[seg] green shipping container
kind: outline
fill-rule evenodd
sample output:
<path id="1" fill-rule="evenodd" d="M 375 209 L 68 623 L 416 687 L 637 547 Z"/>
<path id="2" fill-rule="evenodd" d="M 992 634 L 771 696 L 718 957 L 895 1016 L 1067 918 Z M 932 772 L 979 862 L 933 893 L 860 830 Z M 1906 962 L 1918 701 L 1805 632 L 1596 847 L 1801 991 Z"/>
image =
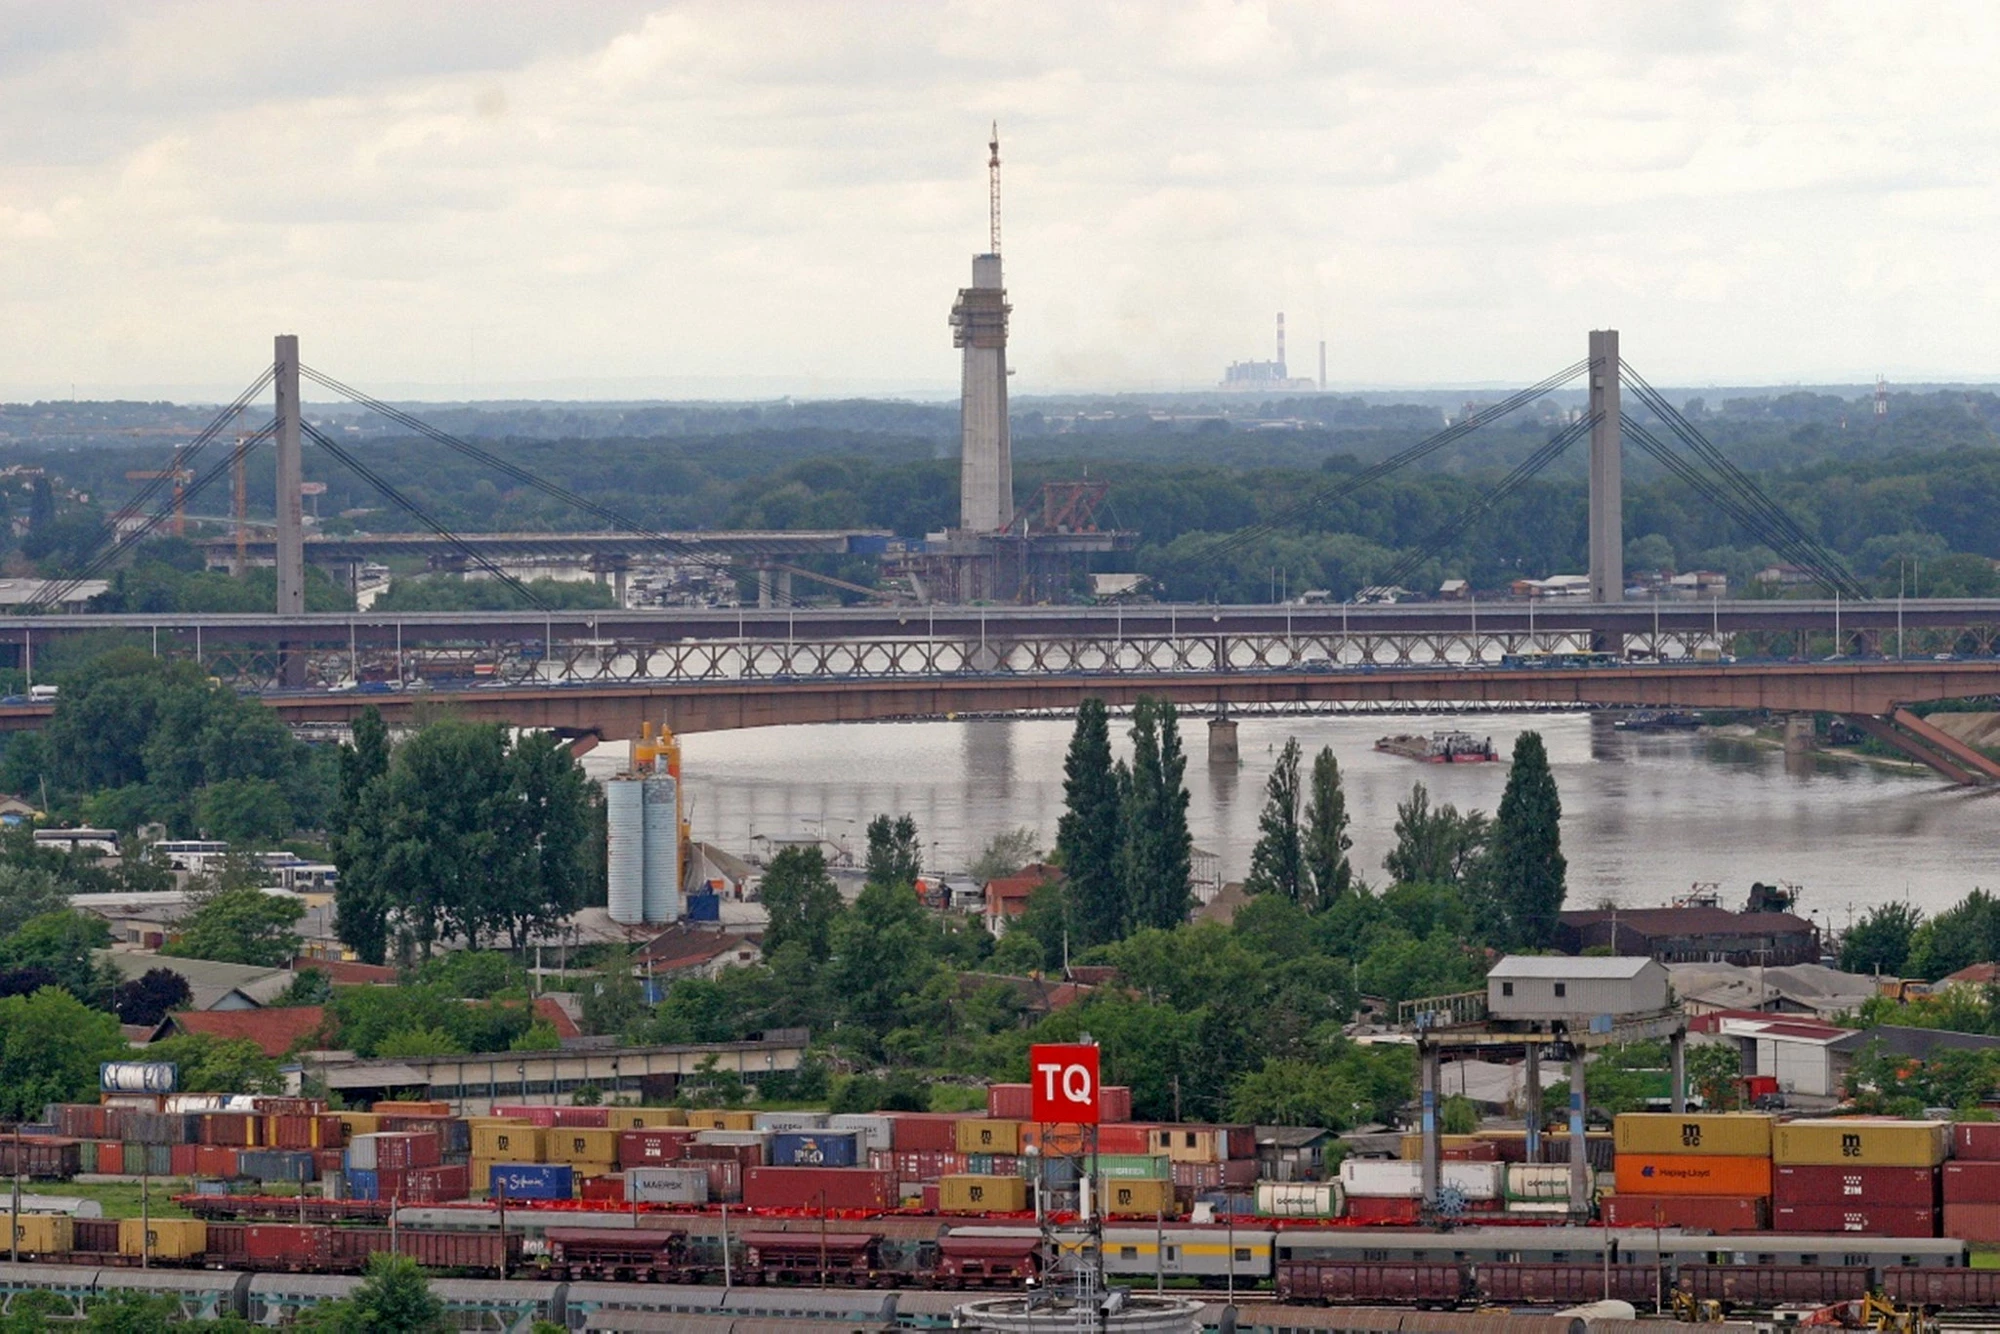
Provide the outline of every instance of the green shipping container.
<path id="1" fill-rule="evenodd" d="M 86 1174 L 94 1174 L 98 1172 L 98 1145 L 96 1141 L 86 1139 L 79 1144 L 79 1172 Z"/>
<path id="2" fill-rule="evenodd" d="M 1171 1160 L 1165 1156 L 1141 1155 L 1102 1155 L 1098 1160 L 1099 1174 L 1106 1179 L 1143 1179 L 1166 1180 L 1172 1177 Z"/>

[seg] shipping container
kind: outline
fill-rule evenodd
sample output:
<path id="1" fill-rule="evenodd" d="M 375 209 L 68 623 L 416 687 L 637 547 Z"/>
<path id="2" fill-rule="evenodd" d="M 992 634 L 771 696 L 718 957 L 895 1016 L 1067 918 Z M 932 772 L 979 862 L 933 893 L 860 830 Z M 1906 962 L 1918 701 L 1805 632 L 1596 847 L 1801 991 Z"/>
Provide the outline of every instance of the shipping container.
<path id="1" fill-rule="evenodd" d="M 242 1263 L 253 1269 L 301 1272 L 323 1272 L 331 1267 L 333 1250 L 332 1229 L 325 1225 L 252 1223 L 245 1226 L 243 1234 L 244 1252 Z"/>
<path id="2" fill-rule="evenodd" d="M 199 1219 L 153 1219 L 146 1221 L 135 1218 L 119 1220 L 117 1250 L 122 1256 L 137 1257 L 143 1253 L 154 1259 L 181 1260 L 203 1255 L 207 1248 L 207 1225 Z"/>
<path id="3" fill-rule="evenodd" d="M 700 1170 L 708 1174 L 708 1200 L 719 1203 L 734 1203 L 742 1200 L 742 1180 L 744 1169 L 740 1163 L 734 1160 L 713 1159 L 709 1160 L 683 1160 L 682 1165 Z"/>
<path id="4" fill-rule="evenodd" d="M 539 1127 L 518 1123 L 476 1125 L 471 1128 L 471 1152 L 474 1156 L 494 1160 L 530 1163 L 543 1162 L 545 1155 L 545 1131 Z"/>
<path id="5" fill-rule="evenodd" d="M 1627 1194 L 1622 1192 L 1602 1197 L 1599 1204 L 1608 1227 L 1676 1227 L 1728 1234 L 1768 1230 L 1770 1226 L 1770 1201 L 1764 1197 L 1743 1197 Z"/>
<path id="6" fill-rule="evenodd" d="M 1158 1126 L 1153 1129 L 1149 1149 L 1156 1154 L 1165 1154 L 1176 1162 L 1206 1163 L 1224 1161 L 1228 1156 L 1228 1132 L 1224 1127 L 1176 1124 Z"/>
<path id="7" fill-rule="evenodd" d="M 311 1151 L 266 1149 L 262 1150 L 244 1150 L 236 1153 L 237 1170 L 240 1175 L 251 1177 L 263 1182 L 303 1183 L 317 1178 L 319 1172 Z"/>
<path id="8" fill-rule="evenodd" d="M 1773 1227 L 1778 1232 L 1866 1234 L 1883 1237 L 1934 1237 L 1938 1235 L 1939 1210 L 1932 1207 L 1904 1207 L 1851 1204 L 1788 1205 L 1780 1203 L 1773 1207 Z"/>
<path id="9" fill-rule="evenodd" d="M 1026 1211 L 1029 1206 L 1028 1182 L 1017 1176 L 960 1175 L 944 1177 L 939 1182 L 939 1211 L 945 1213 L 1017 1213 Z"/>
<path id="10" fill-rule="evenodd" d="M 379 1132 L 381 1117 L 373 1113 L 342 1110 L 331 1114 L 342 1126 L 342 1135 L 349 1141 L 359 1136 Z"/>
<path id="11" fill-rule="evenodd" d="M 899 1197 L 895 1180 L 890 1174 L 862 1168 L 758 1167 L 745 1171 L 742 1184 L 743 1202 L 747 1207 L 825 1211 L 895 1209 Z"/>
<path id="12" fill-rule="evenodd" d="M 1100 1181 L 1100 1211 L 1104 1217 L 1178 1217 L 1178 1204 L 1172 1182 L 1140 1179 L 1112 1179 Z"/>
<path id="13" fill-rule="evenodd" d="M 1602 1300 L 1622 1301 L 1648 1306 L 1661 1296 L 1662 1271 L 1654 1264 L 1520 1263 L 1482 1263 L 1476 1266 L 1474 1281 L 1477 1295 L 1487 1302 L 1526 1305 L 1565 1306 Z"/>
<path id="14" fill-rule="evenodd" d="M 1342 1189 L 1338 1182 L 1298 1182 L 1284 1183 L 1262 1182 L 1256 1186 L 1255 1209 L 1260 1216 L 1284 1218 L 1331 1218 L 1341 1216 L 1344 1203 Z"/>
<path id="15" fill-rule="evenodd" d="M 1106 1154 L 1098 1156 L 1097 1165 L 1100 1176 L 1113 1178 L 1172 1179 L 1173 1162 L 1168 1157 L 1142 1154 Z"/>
<path id="16" fill-rule="evenodd" d="M 1017 1154 L 1021 1152 L 1021 1123 L 1017 1121 L 980 1118 L 965 1118 L 956 1124 L 956 1149 L 962 1153 Z"/>
<path id="17" fill-rule="evenodd" d="M 749 1111 L 714 1109 L 689 1110 L 687 1124 L 698 1129 L 728 1131 L 750 1131 L 754 1129 L 755 1114 Z"/>
<path id="18" fill-rule="evenodd" d="M 1026 1121 L 1033 1119 L 1031 1085 L 1024 1083 L 1012 1084 L 994 1084 L 989 1086 L 987 1092 L 987 1117 L 995 1119 Z"/>
<path id="19" fill-rule="evenodd" d="M 2000 1244 L 2000 1202 L 1992 1202 L 1987 1202 L 1945 1202 L 1941 1212 L 1941 1235 L 1970 1242 Z"/>
<path id="20" fill-rule="evenodd" d="M 1951 1157 L 1959 1160 L 2000 1161 L 2000 1122 L 1983 1122 L 1961 1121 L 1953 1124 Z"/>
<path id="21" fill-rule="evenodd" d="M 1775 1168 L 1773 1193 L 1775 1206 L 1820 1204 L 1934 1208 L 1939 1204 L 1939 1174 L 1936 1169 L 1919 1167 L 1841 1167 L 1784 1164 Z"/>
<path id="22" fill-rule="evenodd" d="M 620 1130 L 634 1130 L 687 1128 L 687 1113 L 684 1109 L 668 1107 L 638 1107 L 616 1106 L 607 1109 L 608 1114 L 607 1127 Z"/>
<path id="23" fill-rule="evenodd" d="M 827 1129 L 852 1131 L 860 1134 L 862 1147 L 867 1152 L 887 1152 L 893 1150 L 893 1118 L 878 1114 L 836 1114 L 827 1118 Z"/>
<path id="24" fill-rule="evenodd" d="M 697 1142 L 688 1143 L 683 1150 L 683 1156 L 692 1159 L 710 1160 L 715 1159 L 729 1161 L 737 1164 L 744 1169 L 766 1165 L 766 1145 L 761 1142 L 722 1144 Z"/>
<path id="25" fill-rule="evenodd" d="M 898 1154 L 928 1152 L 958 1153 L 956 1125 L 961 1116 L 926 1113 L 897 1113 L 892 1116 L 892 1147 Z"/>
<path id="26" fill-rule="evenodd" d="M 1503 1195 L 1509 1201 L 1532 1202 L 1568 1201 L 1570 1189 L 1570 1169 L 1567 1164 L 1521 1163 L 1507 1163 L 1503 1169 Z"/>
<path id="27" fill-rule="evenodd" d="M 451 1104 L 444 1100 L 398 1101 L 375 1101 L 369 1111 L 378 1116 L 447 1117 L 451 1115 Z"/>
<path id="28" fill-rule="evenodd" d="M 545 1105 L 496 1105 L 493 1110 L 495 1116 L 544 1128 L 550 1128 L 556 1126 L 556 1107 Z"/>
<path id="29" fill-rule="evenodd" d="M 1900 1305 L 1962 1310 L 2000 1306 L 2000 1270 L 1933 1266 L 1884 1267 L 1882 1288 L 1883 1294 Z"/>
<path id="30" fill-rule="evenodd" d="M 438 1139 L 433 1135 L 416 1132 L 385 1131 L 354 1136 L 347 1149 L 347 1166 L 354 1169 L 400 1171 L 412 1168 L 434 1166 L 440 1164 L 442 1151 Z"/>
<path id="31" fill-rule="evenodd" d="M 754 1114 L 752 1130 L 773 1135 L 823 1130 L 827 1128 L 828 1114 L 824 1112 L 808 1111 L 787 1111 L 783 1112 L 759 1112 Z"/>
<path id="32" fill-rule="evenodd" d="M 770 1145 L 770 1163 L 775 1166 L 802 1166 L 853 1167 L 862 1161 L 858 1133 L 849 1131 L 820 1130 L 774 1133 Z"/>
<path id="33" fill-rule="evenodd" d="M 611 1113 L 608 1107 L 557 1106 L 552 1109 L 554 1114 L 553 1123 L 556 1128 L 571 1129 L 611 1129 Z"/>
<path id="34" fill-rule="evenodd" d="M 1350 1195 L 1345 1196 L 1344 1216 L 1358 1222 L 1400 1224 L 1414 1224 L 1420 1220 L 1422 1204 L 1420 1197 L 1370 1197 Z"/>
<path id="35" fill-rule="evenodd" d="M 877 1164 L 871 1159 L 871 1167 L 888 1171 L 902 1181 L 934 1182 L 946 1175 L 965 1174 L 969 1169 L 968 1156 L 951 1151 L 905 1152 L 899 1151 L 890 1156 L 890 1164 Z"/>
<path id="36" fill-rule="evenodd" d="M 662 1165 L 676 1161 L 681 1158 L 694 1133 L 688 1129 L 647 1128 L 619 1131 L 617 1158 L 622 1168 Z"/>
<path id="37" fill-rule="evenodd" d="M 1455 1263 L 1364 1262 L 1325 1260 L 1280 1260 L 1277 1265 L 1276 1288 L 1279 1300 L 1346 1304 L 1444 1306 L 1455 1305 L 1464 1297 L 1469 1279 L 1465 1267 Z"/>
<path id="38" fill-rule="evenodd" d="M 2000 1161 L 1954 1159 L 1943 1164 L 1941 1170 L 1941 1199 L 1946 1204 L 2000 1203 Z"/>
<path id="39" fill-rule="evenodd" d="M 1422 1167 L 1420 1163 L 1400 1160 L 1348 1158 L 1341 1163 L 1339 1178 L 1350 1203 L 1358 1197 L 1422 1198 Z M 1449 1162 L 1440 1164 L 1439 1183 L 1456 1188 L 1467 1201 L 1490 1201 L 1500 1198 L 1502 1163 Z"/>
<path id="40" fill-rule="evenodd" d="M 1438 1139 L 1441 1152 L 1484 1144 L 1491 1144 L 1495 1141 L 1471 1134 L 1438 1134 Z M 1409 1161 L 1419 1161 L 1422 1153 L 1422 1132 L 1407 1132 L 1401 1135 L 1399 1157 Z M 1497 1144 L 1495 1149 L 1497 1161 Z"/>
<path id="41" fill-rule="evenodd" d="M 1616 1160 L 1616 1189 L 1619 1194 L 1746 1196 L 1770 1196 L 1773 1179 L 1772 1159 L 1762 1157 L 1733 1157 L 1718 1155 L 1645 1155 L 1620 1153 Z"/>
<path id="42" fill-rule="evenodd" d="M 471 1173 L 468 1165 L 440 1165 L 435 1167 L 412 1169 L 404 1175 L 404 1187 L 398 1198 L 409 1204 L 419 1205 L 459 1201 L 468 1198 L 470 1193 Z"/>
<path id="43" fill-rule="evenodd" d="M 1764 1113 L 1733 1112 L 1725 1113 L 1625 1113 L 1614 1118 L 1614 1143 L 1618 1154 L 1689 1156 L 1711 1154 L 1738 1157 L 1771 1157 L 1774 1118 Z"/>
<path id="44" fill-rule="evenodd" d="M 1892 1119 L 1857 1117 L 1794 1121 L 1777 1126 L 1773 1143 L 1773 1157 L 1778 1164 L 1806 1165 L 1935 1167 L 1944 1161 L 1951 1146 L 1951 1123 L 1940 1121 L 1901 1121 Z"/>
<path id="45" fill-rule="evenodd" d="M 487 1188 L 489 1195 L 521 1200 L 568 1200 L 575 1196 L 575 1174 L 569 1165 L 494 1163 L 490 1168 Z"/>
<path id="46" fill-rule="evenodd" d="M 622 1132 L 605 1128 L 555 1128 L 544 1132 L 542 1162 L 575 1164 L 596 1163 L 616 1164 L 619 1152 L 619 1140 Z"/>
<path id="47" fill-rule="evenodd" d="M 73 1249 L 74 1221 L 68 1214 L 21 1214 L 15 1217 L 14 1240 L 22 1255 L 65 1255 Z"/>
<path id="48" fill-rule="evenodd" d="M 705 1169 L 697 1167 L 640 1166 L 626 1169 L 624 1176 L 624 1198 L 636 1203 L 699 1205 L 709 1201 L 709 1176 Z"/>

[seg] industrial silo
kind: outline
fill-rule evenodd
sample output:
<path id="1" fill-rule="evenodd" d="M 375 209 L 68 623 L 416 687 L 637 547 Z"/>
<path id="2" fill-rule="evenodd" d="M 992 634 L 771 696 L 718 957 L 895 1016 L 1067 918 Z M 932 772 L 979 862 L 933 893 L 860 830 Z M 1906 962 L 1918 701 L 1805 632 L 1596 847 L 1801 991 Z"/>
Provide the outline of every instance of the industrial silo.
<path id="1" fill-rule="evenodd" d="M 645 867 L 646 839 L 643 782 L 635 776 L 617 776 L 606 782 L 606 804 L 608 835 L 607 874 L 607 911 L 613 922 L 634 925 L 645 920 Z"/>
<path id="2" fill-rule="evenodd" d="M 675 922 L 681 917 L 680 825 L 677 781 L 664 772 L 657 771 L 644 777 L 643 822 L 644 853 L 643 902 L 644 921 L 651 923 Z"/>

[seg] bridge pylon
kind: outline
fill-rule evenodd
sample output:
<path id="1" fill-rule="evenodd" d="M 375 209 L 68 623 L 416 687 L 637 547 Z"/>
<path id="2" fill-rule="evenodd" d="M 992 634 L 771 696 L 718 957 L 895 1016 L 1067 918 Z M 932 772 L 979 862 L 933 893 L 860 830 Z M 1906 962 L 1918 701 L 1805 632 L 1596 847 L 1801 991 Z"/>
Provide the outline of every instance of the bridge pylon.
<path id="1" fill-rule="evenodd" d="M 276 480 L 275 512 L 276 610 L 280 616 L 302 616 L 305 612 L 305 567 L 303 543 L 300 366 L 297 335 L 282 334 L 275 336 Z M 304 653 L 284 644 L 280 646 L 280 683 L 293 689 L 306 684 L 306 662 Z"/>
<path id="2" fill-rule="evenodd" d="M 1589 458 L 1589 574 L 1591 599 L 1595 604 L 1622 601 L 1624 589 L 1622 521 L 1622 489 L 1619 338 L 1617 330 L 1596 330 L 1589 333 L 1588 410 L 1592 421 Z"/>

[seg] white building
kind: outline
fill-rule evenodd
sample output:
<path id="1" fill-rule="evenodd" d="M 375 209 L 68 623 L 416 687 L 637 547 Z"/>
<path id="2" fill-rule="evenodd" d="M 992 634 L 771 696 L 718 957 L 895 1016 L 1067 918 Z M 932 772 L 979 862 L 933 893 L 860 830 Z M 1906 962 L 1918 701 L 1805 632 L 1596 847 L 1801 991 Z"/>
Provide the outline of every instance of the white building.
<path id="1" fill-rule="evenodd" d="M 1495 965 L 1487 977 L 1487 1010 L 1493 1019 L 1537 1022 L 1585 1020 L 1600 1016 L 1652 1013 L 1669 1007 L 1672 998 L 1667 968 L 1651 958 L 1630 957 L 1508 956 Z"/>

